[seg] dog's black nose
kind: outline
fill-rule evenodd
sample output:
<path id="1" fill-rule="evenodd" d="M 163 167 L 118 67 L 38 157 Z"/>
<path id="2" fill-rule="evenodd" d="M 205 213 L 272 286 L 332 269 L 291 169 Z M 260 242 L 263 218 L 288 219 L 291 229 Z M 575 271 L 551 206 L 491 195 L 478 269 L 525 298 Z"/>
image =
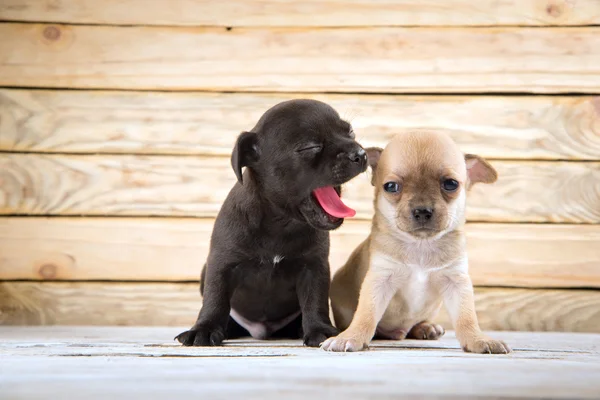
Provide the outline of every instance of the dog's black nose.
<path id="1" fill-rule="evenodd" d="M 367 160 L 367 156 L 366 152 L 363 148 L 359 148 L 355 150 L 348 153 L 348 156 L 351 161 L 355 163 L 359 163 L 364 164 Z"/>
<path id="2" fill-rule="evenodd" d="M 421 222 L 425 222 L 430 220 L 431 219 L 433 214 L 433 210 L 430 208 L 416 208 L 412 210 L 412 212 L 413 218 L 417 221 Z"/>

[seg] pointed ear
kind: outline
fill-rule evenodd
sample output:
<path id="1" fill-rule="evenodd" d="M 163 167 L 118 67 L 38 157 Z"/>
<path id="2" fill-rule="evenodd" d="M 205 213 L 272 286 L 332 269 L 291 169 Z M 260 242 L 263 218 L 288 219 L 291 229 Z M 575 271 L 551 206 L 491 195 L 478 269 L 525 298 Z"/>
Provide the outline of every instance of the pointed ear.
<path id="1" fill-rule="evenodd" d="M 375 174 L 380 158 L 383 149 L 376 147 L 371 147 L 366 149 L 368 161 L 368 163 L 372 170 L 372 176 L 371 181 L 372 185 L 375 185 Z"/>
<path id="2" fill-rule="evenodd" d="M 250 166 L 258 160 L 259 156 L 259 152 L 257 144 L 257 135 L 253 132 L 243 132 L 238 136 L 231 158 L 231 164 L 233 169 L 240 184 L 243 184 L 242 167 Z"/>
<path id="3" fill-rule="evenodd" d="M 498 176 L 496 170 L 483 158 L 479 156 L 470 154 L 465 154 L 465 160 L 469 182 L 469 187 L 476 183 L 493 183 L 497 180 Z"/>

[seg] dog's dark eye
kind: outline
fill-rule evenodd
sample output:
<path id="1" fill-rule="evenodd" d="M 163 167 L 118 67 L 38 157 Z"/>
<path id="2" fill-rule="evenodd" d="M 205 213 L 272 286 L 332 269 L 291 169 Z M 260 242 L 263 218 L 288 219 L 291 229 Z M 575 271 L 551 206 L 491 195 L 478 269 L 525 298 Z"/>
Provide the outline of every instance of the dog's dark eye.
<path id="1" fill-rule="evenodd" d="M 449 192 L 453 192 L 457 190 L 459 186 L 459 184 L 456 180 L 452 179 L 445 179 L 442 183 L 442 187 L 445 191 Z"/>
<path id="2" fill-rule="evenodd" d="M 349 137 L 353 139 L 355 138 L 355 133 L 353 129 L 351 128 L 348 133 Z"/>
<path id="3" fill-rule="evenodd" d="M 397 193 L 400 191 L 401 187 L 399 183 L 395 182 L 386 182 L 383 186 L 384 190 L 389 193 Z"/>

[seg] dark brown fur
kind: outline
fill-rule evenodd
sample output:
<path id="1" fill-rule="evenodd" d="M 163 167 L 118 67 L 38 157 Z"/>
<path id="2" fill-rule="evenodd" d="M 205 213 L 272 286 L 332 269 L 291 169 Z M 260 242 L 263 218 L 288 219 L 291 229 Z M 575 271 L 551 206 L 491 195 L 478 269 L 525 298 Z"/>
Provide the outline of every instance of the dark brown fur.
<path id="1" fill-rule="evenodd" d="M 366 153 L 355 140 L 350 124 L 340 118 L 336 111 L 324 103 L 312 100 L 296 100 L 278 104 L 266 112 L 251 131 L 240 134 L 232 155 L 232 166 L 239 181 L 232 189 L 224 203 L 215 223 L 207 262 L 202 273 L 201 287 L 204 303 L 194 326 L 176 337 L 182 344 L 198 346 L 219 345 L 225 339 L 249 334 L 229 316 L 232 311 L 260 327 L 260 339 L 279 334 L 288 337 L 302 337 L 307 346 L 317 346 L 328 337 L 338 333 L 329 320 L 328 301 L 330 279 L 329 256 L 329 231 L 341 226 L 343 219 L 329 217 L 312 198 L 312 190 L 325 186 L 333 186 L 339 191 L 341 185 L 366 169 Z M 292 318 L 297 317 L 283 328 L 277 328 L 279 322 Z"/>

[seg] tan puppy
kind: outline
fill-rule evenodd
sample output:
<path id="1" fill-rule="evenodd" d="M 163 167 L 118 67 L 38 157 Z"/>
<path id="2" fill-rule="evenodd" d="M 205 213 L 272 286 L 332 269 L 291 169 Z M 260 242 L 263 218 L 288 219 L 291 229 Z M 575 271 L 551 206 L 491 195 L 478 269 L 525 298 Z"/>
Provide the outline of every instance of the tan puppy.
<path id="1" fill-rule="evenodd" d="M 465 220 L 466 191 L 476 182 L 493 183 L 497 178 L 496 171 L 481 157 L 462 154 L 455 143 L 446 135 L 440 133 L 421 132 L 399 134 L 384 150 L 373 148 L 367 150 L 373 173 L 372 183 L 375 187 L 375 212 L 370 236 L 355 250 L 344 267 L 335 274 L 331 289 L 332 308 L 337 327 L 344 330 L 339 336 L 327 339 L 322 345 L 323 349 L 331 351 L 358 351 L 366 348 L 374 335 L 389 339 L 437 339 L 444 334 L 443 328 L 430 322 L 445 302 L 459 341 L 465 351 L 479 353 L 507 353 L 511 351 L 504 342 L 490 339 L 481 332 L 475 311 L 472 285 L 468 272 L 468 263 L 463 228 Z"/>

